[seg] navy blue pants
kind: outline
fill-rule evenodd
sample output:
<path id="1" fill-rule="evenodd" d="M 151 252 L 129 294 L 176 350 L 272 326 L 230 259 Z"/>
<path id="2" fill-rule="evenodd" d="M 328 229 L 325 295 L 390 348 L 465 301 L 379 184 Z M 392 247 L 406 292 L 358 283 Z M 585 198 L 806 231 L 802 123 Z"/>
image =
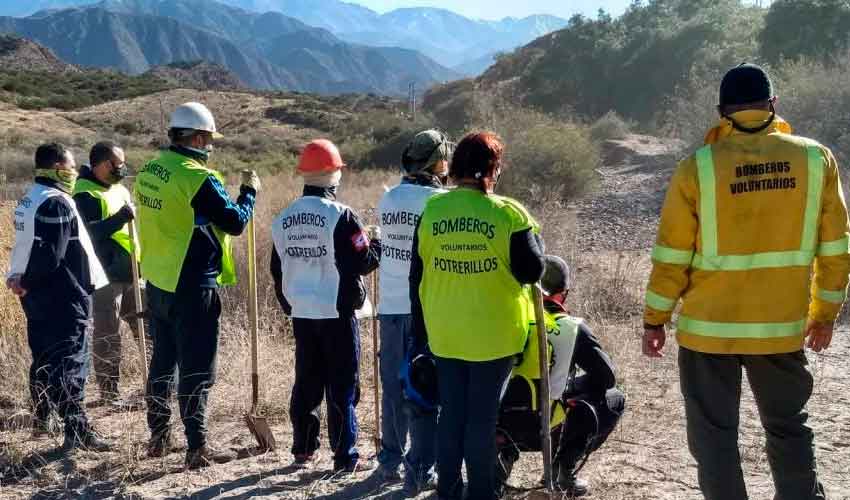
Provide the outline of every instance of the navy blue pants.
<path id="1" fill-rule="evenodd" d="M 30 370 L 30 390 L 34 408 L 34 418 L 45 423 L 54 409 L 64 421 L 65 434 L 86 433 L 89 428 L 84 406 L 85 386 L 90 363 L 88 340 L 92 326 L 92 305 L 90 297 L 67 300 L 56 300 L 48 294 L 34 292 L 26 295 L 21 301 L 27 320 L 28 343 L 32 353 L 32 362 Z"/>
<path id="2" fill-rule="evenodd" d="M 206 445 L 206 409 L 209 393 L 215 381 L 216 362 L 219 334 L 219 319 L 221 312 L 221 304 L 216 288 L 203 288 L 175 293 L 166 292 L 148 283 L 147 295 L 150 335 L 153 340 L 153 353 L 151 357 L 146 397 L 148 425 L 153 437 L 170 433 L 171 409 L 169 403 L 174 384 L 175 368 L 180 373 L 177 385 L 177 397 L 188 446 L 191 451 Z"/>
<path id="3" fill-rule="evenodd" d="M 511 356 L 487 362 L 473 362 L 436 357 L 441 409 L 438 422 L 438 494 L 440 498 L 461 499 L 463 488 L 461 473 L 462 462 L 466 463 L 468 483 L 468 500 L 491 500 L 496 498 L 495 464 L 496 460 L 496 433 L 502 389 L 512 369 L 515 357 Z"/>
<path id="4" fill-rule="evenodd" d="M 352 316 L 346 318 L 316 320 L 293 318 L 293 326 L 296 346 L 295 355 L 295 379 L 290 402 L 290 417 L 293 427 L 292 455 L 312 455 L 319 447 L 320 422 L 319 411 L 323 398 L 326 398 L 328 435 L 336 469 L 357 463 L 359 456 L 356 445 L 358 429 L 355 407 L 359 399 L 359 330 L 357 320 Z"/>

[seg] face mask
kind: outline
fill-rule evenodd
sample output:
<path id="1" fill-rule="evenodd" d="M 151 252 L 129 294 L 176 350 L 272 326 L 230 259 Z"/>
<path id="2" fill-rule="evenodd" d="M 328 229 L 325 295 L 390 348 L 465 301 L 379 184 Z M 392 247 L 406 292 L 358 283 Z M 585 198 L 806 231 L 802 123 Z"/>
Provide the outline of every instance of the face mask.
<path id="1" fill-rule="evenodd" d="M 199 155 L 204 161 L 208 161 L 212 150 L 212 146 L 208 145 L 203 149 L 194 148 L 190 147 L 185 148 Z"/>
<path id="2" fill-rule="evenodd" d="M 61 190 L 69 194 L 73 192 L 76 182 L 79 173 L 74 169 L 36 169 L 35 176 L 49 179 L 55 182 Z"/>
<path id="3" fill-rule="evenodd" d="M 112 167 L 110 171 L 110 184 L 116 184 L 122 181 L 127 175 L 127 169 L 125 163 L 118 165 L 111 163 Z"/>

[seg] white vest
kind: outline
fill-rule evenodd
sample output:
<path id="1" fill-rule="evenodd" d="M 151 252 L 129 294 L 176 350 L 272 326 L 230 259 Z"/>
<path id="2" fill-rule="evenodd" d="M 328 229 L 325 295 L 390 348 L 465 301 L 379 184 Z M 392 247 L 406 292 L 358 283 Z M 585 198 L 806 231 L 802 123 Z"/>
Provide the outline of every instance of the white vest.
<path id="1" fill-rule="evenodd" d="M 550 344 L 553 350 L 553 364 L 550 374 L 550 395 L 552 400 L 560 399 L 567 387 L 570 375 L 570 369 L 572 362 L 579 327 L 583 321 L 579 318 L 566 316 L 557 318 L 558 333 L 549 333 L 548 338 Z"/>
<path id="2" fill-rule="evenodd" d="M 340 277 L 335 258 L 334 232 L 338 222 L 347 207 L 335 201 L 313 196 L 305 196 L 297 200 L 284 210 L 274 221 L 272 233 L 275 248 L 282 261 L 282 292 L 292 307 L 292 317 L 306 319 L 338 319 L 337 300 L 339 291 Z"/>
<path id="3" fill-rule="evenodd" d="M 78 213 L 75 203 L 69 195 L 58 189 L 40 184 L 35 183 L 29 191 L 19 202 L 15 210 L 15 228 L 16 232 L 15 245 L 12 252 L 10 267 L 7 277 L 25 274 L 31 254 L 34 241 L 40 238 L 34 232 L 37 210 L 48 199 L 58 197 L 69 207 L 73 217 L 77 220 L 77 234 L 71 236 L 71 240 L 78 240 L 87 257 L 91 283 L 97 290 L 109 284 L 105 273 L 95 253 L 88 233 Z"/>
<path id="4" fill-rule="evenodd" d="M 384 194 L 379 204 L 382 252 L 380 268 L 379 303 L 379 314 L 411 314 L 411 308 L 409 296 L 409 275 L 411 260 L 413 239 L 416 225 L 427 201 L 432 196 L 446 191 L 438 188 L 411 184 L 400 184 Z"/>

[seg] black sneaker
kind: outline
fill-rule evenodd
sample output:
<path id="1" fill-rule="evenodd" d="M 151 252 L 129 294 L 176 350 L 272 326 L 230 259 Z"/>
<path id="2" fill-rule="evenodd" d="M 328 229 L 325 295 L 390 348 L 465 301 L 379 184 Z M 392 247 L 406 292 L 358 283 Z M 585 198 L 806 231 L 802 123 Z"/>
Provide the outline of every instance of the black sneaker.
<path id="1" fill-rule="evenodd" d="M 81 432 L 74 432 L 70 434 L 66 434 L 63 445 L 63 450 L 68 451 L 79 450 L 91 452 L 110 452 L 112 448 L 111 444 L 102 437 L 93 429 L 88 429 Z"/>
<path id="2" fill-rule="evenodd" d="M 234 455 L 227 451 L 220 451 L 215 449 L 208 445 L 205 445 L 201 447 L 193 450 L 187 450 L 185 464 L 188 469 L 196 469 L 210 466 L 216 464 L 220 464 L 227 463 L 235 459 Z"/>

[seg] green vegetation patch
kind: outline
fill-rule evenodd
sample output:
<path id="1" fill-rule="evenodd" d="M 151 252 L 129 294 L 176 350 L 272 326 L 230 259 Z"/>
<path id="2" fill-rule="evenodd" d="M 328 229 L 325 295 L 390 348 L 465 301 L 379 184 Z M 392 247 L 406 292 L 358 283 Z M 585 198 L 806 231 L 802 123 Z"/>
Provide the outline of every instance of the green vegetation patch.
<path id="1" fill-rule="evenodd" d="M 163 80 L 148 75 L 130 76 L 116 72 L 97 70 L 88 71 L 59 73 L 28 71 L 0 71 L 0 99 L 26 109 L 57 108 L 63 110 L 74 110 L 111 101 L 141 96 L 169 89 L 169 84 Z"/>

